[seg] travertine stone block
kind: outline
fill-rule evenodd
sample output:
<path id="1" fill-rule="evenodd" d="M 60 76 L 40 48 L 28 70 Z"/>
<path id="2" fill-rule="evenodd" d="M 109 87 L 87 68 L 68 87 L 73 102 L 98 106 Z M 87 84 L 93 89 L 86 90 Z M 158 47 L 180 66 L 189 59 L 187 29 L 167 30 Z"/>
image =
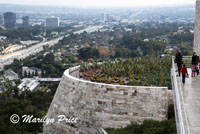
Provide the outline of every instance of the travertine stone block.
<path id="1" fill-rule="evenodd" d="M 162 120 L 167 119 L 167 111 L 168 107 L 169 97 L 171 99 L 170 91 L 166 88 L 162 87 L 139 87 L 116 85 L 97 83 L 83 80 L 75 78 L 71 76 L 68 69 L 66 70 L 63 75 L 62 79 L 56 92 L 50 107 L 47 114 L 47 118 L 53 118 L 57 119 L 58 115 L 62 114 L 68 117 L 78 117 L 78 122 L 74 124 L 64 123 L 66 122 L 57 123 L 53 123 L 48 125 L 44 125 L 43 133 L 46 134 L 102 134 L 101 128 L 119 128 L 124 127 L 128 125 L 132 122 L 138 123 L 142 123 L 145 119 Z M 74 71 L 74 67 L 69 70 L 73 71 Z"/>

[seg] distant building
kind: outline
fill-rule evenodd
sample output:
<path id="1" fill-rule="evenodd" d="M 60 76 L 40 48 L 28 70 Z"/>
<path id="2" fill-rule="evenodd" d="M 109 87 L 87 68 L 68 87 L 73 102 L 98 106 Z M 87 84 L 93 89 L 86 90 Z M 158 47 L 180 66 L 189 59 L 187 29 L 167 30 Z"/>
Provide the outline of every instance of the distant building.
<path id="1" fill-rule="evenodd" d="M 100 16 L 100 21 L 101 23 L 105 23 L 106 19 L 105 17 L 105 13 L 102 13 Z"/>
<path id="2" fill-rule="evenodd" d="M 106 14 L 104 13 L 102 14 L 101 14 L 100 18 L 100 22 L 103 23 L 109 22 L 113 22 L 114 18 L 114 16 L 110 14 Z"/>
<path id="3" fill-rule="evenodd" d="M 10 80 L 15 80 L 19 79 L 18 74 L 13 71 L 12 69 L 7 69 L 9 70 L 4 71 L 4 77 Z"/>
<path id="4" fill-rule="evenodd" d="M 0 93 L 3 93 L 6 89 L 5 84 L 6 86 L 6 80 L 2 77 L 0 77 Z"/>
<path id="5" fill-rule="evenodd" d="M 24 66 L 26 67 L 22 67 L 22 76 L 27 77 L 28 75 L 37 76 L 41 77 L 42 75 L 42 70 L 34 67 L 28 67 Z"/>
<path id="6" fill-rule="evenodd" d="M 0 26 L 3 26 L 4 23 L 3 14 L 0 13 Z"/>
<path id="7" fill-rule="evenodd" d="M 7 37 L 5 36 L 0 36 L 0 41 L 3 41 L 7 39 Z"/>
<path id="8" fill-rule="evenodd" d="M 18 85 L 18 88 L 20 91 L 21 92 L 25 90 L 34 91 L 40 88 L 41 87 L 54 84 L 55 83 L 56 83 L 60 82 L 61 78 L 43 78 L 36 77 L 32 78 L 26 78 L 22 79 L 20 85 Z"/>
<path id="9" fill-rule="evenodd" d="M 57 17 L 58 18 L 54 17 L 50 17 L 52 18 L 46 18 L 46 27 L 59 27 L 59 18 Z"/>
<path id="10" fill-rule="evenodd" d="M 24 16 L 23 19 L 23 27 L 28 27 L 29 25 L 29 16 Z"/>
<path id="11" fill-rule="evenodd" d="M 3 71 L 4 69 L 4 67 L 2 66 L 0 66 L 0 71 Z"/>
<path id="12" fill-rule="evenodd" d="M 149 42 L 149 39 L 145 39 L 142 41 L 146 42 Z"/>
<path id="13" fill-rule="evenodd" d="M 18 88 L 21 94 L 22 91 L 28 90 L 30 91 L 34 91 L 38 89 L 39 89 L 40 85 L 40 84 L 37 80 L 33 79 L 25 78 L 27 79 L 23 79 L 21 84 L 17 86 L 19 87 Z"/>
<path id="14" fill-rule="evenodd" d="M 114 18 L 115 17 L 110 14 L 106 14 L 106 21 L 108 22 L 112 22 Z"/>
<path id="15" fill-rule="evenodd" d="M 4 26 L 8 28 L 13 27 L 15 27 L 16 23 L 16 14 L 12 12 L 7 12 L 5 13 L 4 14 Z"/>

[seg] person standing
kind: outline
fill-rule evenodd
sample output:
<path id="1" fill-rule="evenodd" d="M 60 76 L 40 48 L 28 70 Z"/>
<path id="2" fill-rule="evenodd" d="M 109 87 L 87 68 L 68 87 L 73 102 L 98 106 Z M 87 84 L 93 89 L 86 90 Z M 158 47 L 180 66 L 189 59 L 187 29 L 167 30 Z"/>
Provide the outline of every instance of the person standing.
<path id="1" fill-rule="evenodd" d="M 185 84 L 185 80 L 186 76 L 189 76 L 188 73 L 187 69 L 184 63 L 181 70 L 182 74 L 182 83 Z"/>
<path id="2" fill-rule="evenodd" d="M 177 50 L 177 52 L 175 57 L 175 61 L 177 64 L 179 77 L 180 77 L 183 60 L 182 62 L 182 55 L 180 51 L 181 50 Z"/>
<path id="3" fill-rule="evenodd" d="M 199 60 L 198 56 L 197 56 L 196 52 L 194 52 L 192 58 L 192 77 L 195 77 L 195 73 L 197 70 L 197 68 L 196 68 L 198 64 Z"/>

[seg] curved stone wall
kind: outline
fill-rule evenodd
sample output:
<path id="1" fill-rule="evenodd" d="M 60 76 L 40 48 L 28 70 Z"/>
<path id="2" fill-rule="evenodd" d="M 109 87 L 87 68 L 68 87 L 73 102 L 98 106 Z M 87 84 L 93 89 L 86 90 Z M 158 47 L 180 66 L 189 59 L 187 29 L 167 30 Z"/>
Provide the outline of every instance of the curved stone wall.
<path id="1" fill-rule="evenodd" d="M 53 118 L 57 120 L 58 115 L 64 115 L 69 118 L 74 117 L 78 118 L 77 123 L 73 124 L 69 124 L 65 122 L 57 122 L 46 125 L 44 125 L 43 133 L 46 134 L 101 134 L 102 132 L 100 128 L 119 128 L 124 127 L 128 125 L 132 122 L 141 123 L 144 119 L 162 120 L 167 118 L 168 104 L 168 88 L 164 87 L 140 87 L 116 85 L 99 83 L 78 79 L 70 75 L 70 73 L 79 68 L 75 67 L 69 69 L 64 72 L 63 76 L 55 95 L 47 114 L 47 118 Z"/>

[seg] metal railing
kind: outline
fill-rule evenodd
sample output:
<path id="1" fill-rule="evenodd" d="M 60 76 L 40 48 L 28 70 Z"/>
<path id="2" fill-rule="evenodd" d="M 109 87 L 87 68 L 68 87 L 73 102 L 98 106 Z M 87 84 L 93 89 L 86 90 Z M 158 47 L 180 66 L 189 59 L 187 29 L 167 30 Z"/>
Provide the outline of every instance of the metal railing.
<path id="1" fill-rule="evenodd" d="M 176 77 L 177 72 L 176 74 L 176 69 L 174 61 L 174 57 L 172 57 L 172 65 L 171 74 L 172 88 L 173 92 L 174 104 L 175 114 L 176 120 L 177 134 L 185 134 L 185 131 L 183 117 L 183 112 L 181 106 L 181 102 L 180 93 L 178 88 L 177 75 Z M 184 58 L 188 58 L 192 59 L 189 57 L 182 57 Z"/>
<path id="2" fill-rule="evenodd" d="M 182 58 L 184 64 L 185 64 L 187 68 L 190 68 L 191 66 L 192 60 L 191 62 L 192 57 L 190 56 L 183 56 L 183 60 Z"/>

